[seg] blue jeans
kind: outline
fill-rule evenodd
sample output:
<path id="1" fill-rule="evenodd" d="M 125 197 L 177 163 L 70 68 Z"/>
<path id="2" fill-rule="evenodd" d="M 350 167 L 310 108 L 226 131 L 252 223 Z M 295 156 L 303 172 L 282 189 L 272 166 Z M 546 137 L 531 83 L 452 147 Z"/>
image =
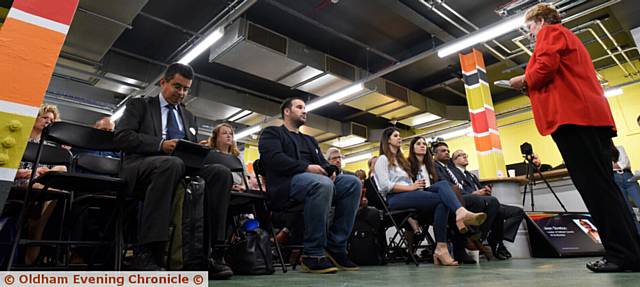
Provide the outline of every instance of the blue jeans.
<path id="1" fill-rule="evenodd" d="M 614 171 L 614 180 L 618 186 L 629 206 L 630 211 L 632 215 L 633 220 L 640 234 L 640 224 L 636 218 L 635 214 L 632 209 L 630 205 L 632 201 L 636 207 L 640 208 L 640 185 L 636 182 L 628 182 L 628 180 L 634 176 L 630 171 L 625 171 L 621 174 Z"/>
<path id="2" fill-rule="evenodd" d="M 334 253 L 341 253 L 346 254 L 346 245 L 354 224 L 356 214 L 359 204 L 361 189 L 361 184 L 359 179 L 352 175 L 339 175 L 333 182 L 329 177 L 312 173 L 303 173 L 295 175 L 292 179 L 289 197 L 304 204 L 304 220 L 305 228 L 303 246 L 304 244 L 303 254 L 307 256 L 324 256 L 325 248 Z M 328 227 L 329 212 L 332 205 L 335 206 L 334 223 Z"/>
<path id="3" fill-rule="evenodd" d="M 433 211 L 434 217 L 433 225 L 436 242 L 442 243 L 447 242 L 447 236 L 446 232 L 449 212 L 455 212 L 458 208 L 462 207 L 451 188 L 448 182 L 444 181 L 440 181 L 426 188 L 426 190 L 418 190 L 409 192 L 391 193 L 387 194 L 387 201 L 391 210 L 406 209 L 412 208 L 421 211 Z"/>

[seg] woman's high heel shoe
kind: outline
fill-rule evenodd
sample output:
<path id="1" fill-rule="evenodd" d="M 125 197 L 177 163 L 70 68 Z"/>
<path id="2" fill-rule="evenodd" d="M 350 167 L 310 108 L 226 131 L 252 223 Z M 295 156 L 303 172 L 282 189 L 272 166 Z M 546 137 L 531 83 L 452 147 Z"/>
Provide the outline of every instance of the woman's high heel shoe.
<path id="1" fill-rule="evenodd" d="M 433 259 L 434 259 L 434 263 L 435 265 L 452 266 L 459 266 L 459 263 L 455 260 L 448 254 L 439 254 L 434 252 Z"/>
<path id="2" fill-rule="evenodd" d="M 461 219 L 460 221 L 456 221 L 456 226 L 460 234 L 466 234 L 468 232 L 468 228 L 467 227 Z"/>
<path id="3" fill-rule="evenodd" d="M 473 213 L 469 212 L 462 220 L 465 225 L 477 226 L 483 224 L 487 218 L 487 214 L 483 212 L 481 213 Z"/>

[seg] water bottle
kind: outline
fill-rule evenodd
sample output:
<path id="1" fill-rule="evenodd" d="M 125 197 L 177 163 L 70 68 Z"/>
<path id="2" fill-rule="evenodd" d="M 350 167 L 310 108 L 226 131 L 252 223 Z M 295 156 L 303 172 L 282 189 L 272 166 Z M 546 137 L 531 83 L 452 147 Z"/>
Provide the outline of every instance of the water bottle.
<path id="1" fill-rule="evenodd" d="M 242 227 L 245 232 L 251 232 L 259 228 L 259 222 L 255 219 L 254 219 L 248 218 L 250 219 L 246 219 L 242 224 Z"/>
<path id="2" fill-rule="evenodd" d="M 416 176 L 416 181 L 424 179 L 424 176 L 422 172 L 422 170 L 421 168 L 418 172 L 418 174 Z M 418 189 L 420 190 L 424 190 L 424 188 L 420 188 L 422 189 Z"/>

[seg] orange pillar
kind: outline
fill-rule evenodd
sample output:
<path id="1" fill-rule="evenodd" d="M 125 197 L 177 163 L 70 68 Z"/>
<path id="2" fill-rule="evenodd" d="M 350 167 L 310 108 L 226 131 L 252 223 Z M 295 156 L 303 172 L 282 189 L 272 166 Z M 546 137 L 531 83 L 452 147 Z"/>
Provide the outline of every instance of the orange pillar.
<path id="1" fill-rule="evenodd" d="M 26 146 L 28 138 L 51 77 L 53 70 L 78 4 L 78 0 L 15 0 L 0 31 L 0 78 L 2 89 L 0 96 L 0 209 L 3 207 Z"/>
<path id="2" fill-rule="evenodd" d="M 496 117 L 488 82 L 482 53 L 474 48 L 471 53 L 465 55 L 461 54 L 459 56 L 461 64 L 466 92 L 470 118 L 473 131 L 476 150 L 478 157 L 480 176 L 482 178 L 502 177 L 506 176 L 505 166 L 499 134 L 496 122 Z"/>

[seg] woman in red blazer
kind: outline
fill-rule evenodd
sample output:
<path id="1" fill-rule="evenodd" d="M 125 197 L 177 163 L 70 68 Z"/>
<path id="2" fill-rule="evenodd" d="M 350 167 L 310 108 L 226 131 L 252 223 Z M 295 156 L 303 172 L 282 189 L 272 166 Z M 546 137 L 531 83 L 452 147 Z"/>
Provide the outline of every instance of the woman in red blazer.
<path id="1" fill-rule="evenodd" d="M 633 221 L 629 207 L 617 187 L 610 171 L 612 167 L 610 152 L 611 137 L 616 135 L 615 124 L 607 101 L 597 78 L 590 56 L 581 41 L 569 30 L 561 24 L 559 13 L 550 4 L 538 4 L 529 10 L 525 17 L 525 24 L 536 40 L 535 48 L 524 75 L 512 78 L 510 82 L 514 88 L 526 90 L 530 98 L 536 126 L 542 135 L 551 135 L 558 147 L 574 184 L 580 193 L 601 235 L 606 254 L 602 259 L 587 263 L 587 268 L 595 272 L 640 271 L 640 237 Z"/>

